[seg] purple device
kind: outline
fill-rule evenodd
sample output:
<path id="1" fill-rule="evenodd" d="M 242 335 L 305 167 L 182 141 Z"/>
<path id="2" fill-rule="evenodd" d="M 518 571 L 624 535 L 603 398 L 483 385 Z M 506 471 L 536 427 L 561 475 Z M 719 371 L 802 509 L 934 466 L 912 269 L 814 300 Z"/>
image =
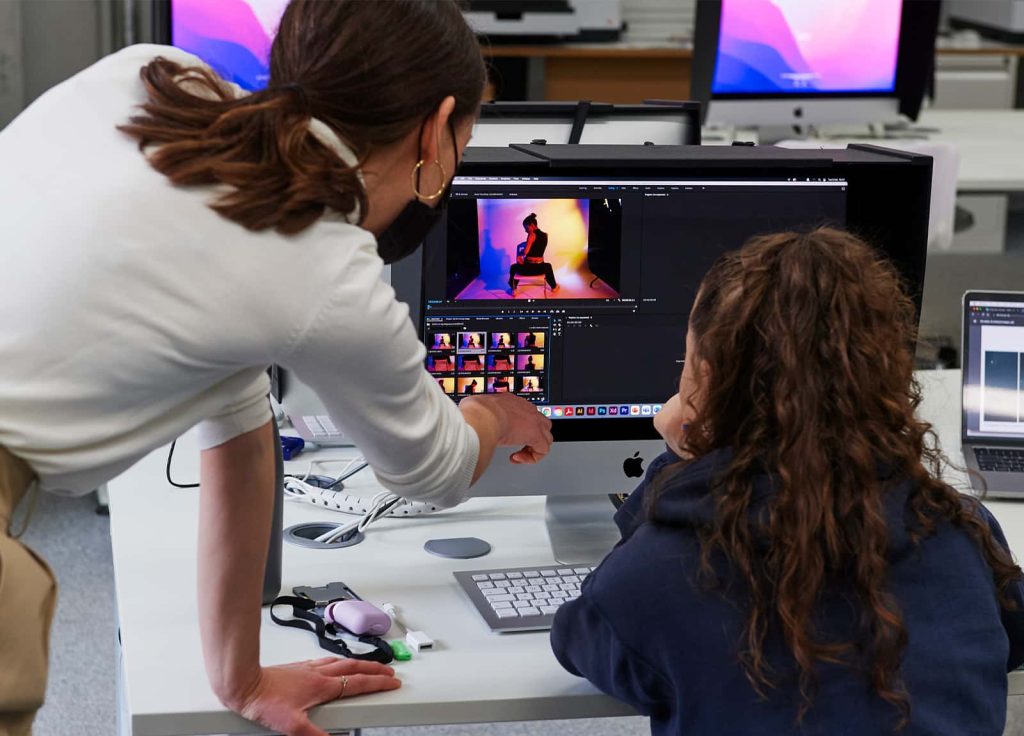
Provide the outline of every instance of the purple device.
<path id="1" fill-rule="evenodd" d="M 368 602 L 361 600 L 343 600 L 328 604 L 324 611 L 324 617 L 326 621 L 336 624 L 357 635 L 368 634 L 378 636 L 386 634 L 391 627 L 392 621 L 388 615 Z"/>

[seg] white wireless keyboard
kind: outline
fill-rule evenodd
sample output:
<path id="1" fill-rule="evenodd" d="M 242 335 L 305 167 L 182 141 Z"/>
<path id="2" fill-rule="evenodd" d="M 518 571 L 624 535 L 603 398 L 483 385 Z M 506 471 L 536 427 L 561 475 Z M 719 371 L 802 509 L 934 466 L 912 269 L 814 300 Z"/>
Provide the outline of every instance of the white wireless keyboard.
<path id="1" fill-rule="evenodd" d="M 555 565 L 542 567 L 506 568 L 502 569 L 454 572 L 456 579 L 492 630 L 499 632 L 542 630 L 550 629 L 556 611 L 561 604 L 579 597 L 583 580 L 594 570 L 592 565 L 576 566 Z"/>

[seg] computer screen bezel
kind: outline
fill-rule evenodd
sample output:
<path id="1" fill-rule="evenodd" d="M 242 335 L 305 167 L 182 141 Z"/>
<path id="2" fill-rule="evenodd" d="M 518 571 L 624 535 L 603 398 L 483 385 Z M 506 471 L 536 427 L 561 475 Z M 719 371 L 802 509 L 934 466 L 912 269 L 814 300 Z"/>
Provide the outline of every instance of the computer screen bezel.
<path id="1" fill-rule="evenodd" d="M 1018 292 L 975 290 L 969 290 L 962 296 L 961 325 L 961 442 L 1000 444 L 1019 446 L 1024 444 L 1024 435 L 1003 435 L 988 432 L 971 435 L 968 430 L 968 412 L 966 406 L 969 391 L 976 387 L 968 383 L 970 368 L 969 362 L 971 358 L 970 347 L 969 317 L 971 304 L 978 301 L 1004 302 L 1024 305 L 1024 291 Z"/>
<path id="2" fill-rule="evenodd" d="M 556 441 L 570 442 L 658 440 L 658 434 L 653 425 L 653 415 L 634 419 L 602 419 L 598 417 L 553 421 L 553 434 Z M 632 175 L 669 180 L 683 178 L 690 179 L 705 177 L 727 180 L 748 177 L 753 180 L 776 181 L 801 175 L 810 177 L 824 175 L 821 167 L 813 166 L 800 170 L 778 169 L 756 166 L 751 168 L 707 168 L 702 175 L 693 170 L 678 172 L 663 169 L 653 172 L 649 169 L 637 170 Z M 417 307 L 412 316 L 419 336 L 426 342 L 425 281 L 430 270 L 425 264 L 436 248 L 443 248 L 445 244 L 438 241 L 444 228 L 438 228 L 428 235 L 423 246 L 414 256 L 419 262 Z M 488 171 L 486 175 L 503 176 L 523 175 L 522 167 L 497 164 Z M 534 172 L 547 177 L 578 176 L 595 177 L 595 172 L 591 169 L 573 174 L 563 170 Z M 393 285 L 402 294 L 401 267 L 396 264 L 392 270 Z M 679 353 L 685 359 L 686 329 L 684 325 L 678 336 Z M 459 175 L 484 175 L 479 171 L 464 166 Z M 657 401 L 663 403 L 672 396 L 672 387 L 666 387 L 666 394 Z M 617 169 L 617 176 L 628 178 L 624 171 Z M 398 283 L 394 283 L 397 271 Z"/>
<path id="3" fill-rule="evenodd" d="M 695 43 L 709 44 L 713 41 L 710 78 L 708 82 L 708 97 L 712 100 L 781 100 L 792 101 L 796 100 L 896 98 L 901 85 L 900 74 L 906 74 L 908 41 L 912 34 L 909 22 L 909 0 L 901 0 L 900 26 L 897 44 L 896 68 L 891 90 L 825 91 L 802 92 L 793 90 L 770 93 L 766 92 L 716 92 L 713 87 L 720 52 L 723 0 L 701 0 L 697 5 L 698 18 L 695 22 Z"/>

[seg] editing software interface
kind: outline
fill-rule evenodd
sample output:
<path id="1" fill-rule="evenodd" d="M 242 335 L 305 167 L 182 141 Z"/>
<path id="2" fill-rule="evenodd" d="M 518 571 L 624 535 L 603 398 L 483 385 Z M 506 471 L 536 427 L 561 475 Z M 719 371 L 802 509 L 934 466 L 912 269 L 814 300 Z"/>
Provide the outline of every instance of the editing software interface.
<path id="1" fill-rule="evenodd" d="M 981 437 L 1010 437 L 1024 440 L 1024 295 L 1019 302 L 979 299 L 968 304 L 967 368 L 965 403 L 968 436 Z"/>
<path id="2" fill-rule="evenodd" d="M 427 238 L 423 277 L 423 340 L 428 349 L 426 366 L 453 400 L 478 393 L 511 392 L 532 400 L 544 414 L 555 420 L 606 419 L 649 419 L 677 389 L 685 348 L 685 331 L 692 302 L 704 273 L 722 253 L 738 248 L 752 235 L 823 224 L 845 225 L 847 182 L 838 178 L 706 179 L 657 179 L 483 177 L 458 177 L 454 182 L 447 221 Z"/>

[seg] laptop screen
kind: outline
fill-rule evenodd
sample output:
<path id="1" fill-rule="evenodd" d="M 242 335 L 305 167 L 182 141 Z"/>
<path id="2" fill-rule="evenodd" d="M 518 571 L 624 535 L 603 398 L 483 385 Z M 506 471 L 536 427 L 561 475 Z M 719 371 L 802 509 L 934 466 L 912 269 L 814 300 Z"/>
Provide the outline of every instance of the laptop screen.
<path id="1" fill-rule="evenodd" d="M 1024 294 L 1002 294 L 975 292 L 966 294 L 964 301 L 964 341 L 963 428 L 965 437 L 1024 441 Z"/>

